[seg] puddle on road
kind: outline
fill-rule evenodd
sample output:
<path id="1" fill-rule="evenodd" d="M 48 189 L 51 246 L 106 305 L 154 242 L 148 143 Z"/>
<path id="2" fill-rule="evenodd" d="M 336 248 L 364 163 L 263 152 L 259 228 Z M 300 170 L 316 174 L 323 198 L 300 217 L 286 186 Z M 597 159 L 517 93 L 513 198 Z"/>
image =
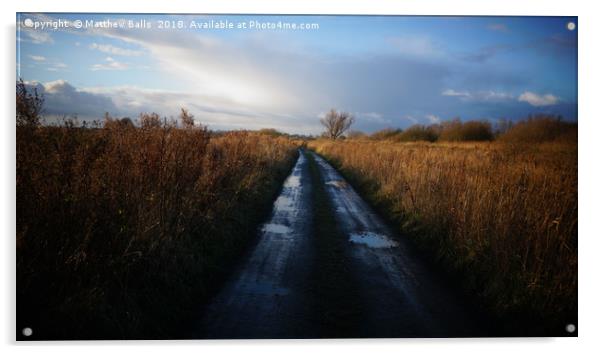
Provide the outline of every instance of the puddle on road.
<path id="1" fill-rule="evenodd" d="M 263 226 L 263 232 L 267 232 L 279 234 L 287 234 L 291 232 L 291 228 L 285 225 L 279 224 L 268 223 Z"/>
<path id="2" fill-rule="evenodd" d="M 292 211 L 296 210 L 296 208 L 293 203 L 293 200 L 289 197 L 284 195 L 280 195 L 276 200 L 274 204 L 277 211 Z"/>
<path id="3" fill-rule="evenodd" d="M 341 189 L 346 187 L 347 185 L 347 183 L 343 180 L 335 180 L 331 181 L 327 181 L 326 183 L 327 185 L 331 185 Z"/>
<path id="4" fill-rule="evenodd" d="M 349 241 L 359 244 L 363 244 L 371 248 L 390 248 L 397 247 L 398 243 L 388 237 L 384 235 L 372 232 L 361 232 L 359 233 L 351 233 L 350 236 Z"/>
<path id="5" fill-rule="evenodd" d="M 296 175 L 290 175 L 286 180 L 284 184 L 284 187 L 293 188 L 300 187 L 301 183 L 300 178 L 301 180 L 301 177 Z"/>

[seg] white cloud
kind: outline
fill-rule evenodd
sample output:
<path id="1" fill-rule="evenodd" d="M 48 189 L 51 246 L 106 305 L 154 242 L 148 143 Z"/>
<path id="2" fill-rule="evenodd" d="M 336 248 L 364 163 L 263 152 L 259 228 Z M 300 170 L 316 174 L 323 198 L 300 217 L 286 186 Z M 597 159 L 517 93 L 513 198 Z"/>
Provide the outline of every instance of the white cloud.
<path id="1" fill-rule="evenodd" d="M 115 28 L 89 28 L 81 31 L 69 30 L 69 38 L 55 37 L 56 42 L 66 40 L 72 49 L 98 55 L 98 59 L 87 65 L 90 70 L 98 70 L 92 78 L 107 74 L 106 70 L 119 70 L 136 67 L 136 72 L 121 71 L 122 81 L 134 85 L 162 88 L 161 92 L 130 88 L 113 88 L 104 93 L 129 115 L 136 112 L 157 110 L 162 114 L 177 114 L 178 104 L 206 113 L 194 113 L 203 120 L 232 126 L 265 126 L 276 117 L 280 117 L 276 124 L 291 126 L 303 117 L 306 126 L 319 126 L 315 113 L 334 107 L 352 112 L 367 112 L 365 116 L 359 116 L 355 128 L 369 130 L 379 126 L 382 117 L 399 117 L 400 108 L 416 117 L 415 122 L 428 123 L 427 113 L 442 113 L 441 107 L 464 117 L 482 116 L 500 108 L 493 103 L 511 101 L 518 114 L 531 110 L 530 106 L 518 102 L 519 88 L 528 78 L 520 77 L 511 71 L 497 74 L 488 67 L 468 69 L 450 53 L 446 53 L 447 43 L 437 42 L 425 35 L 412 36 L 403 33 L 387 42 L 390 48 L 377 50 L 369 56 L 353 54 L 346 50 L 323 50 L 324 43 L 294 39 L 287 34 L 276 32 L 247 32 L 224 37 L 214 32 L 172 31 L 137 31 Z M 153 68 L 144 74 L 153 75 L 150 81 L 140 75 L 142 66 Z M 144 53 L 141 57 L 120 56 L 133 53 L 118 49 Z M 67 52 L 67 57 L 56 58 L 73 65 Z M 49 56 L 47 66 L 52 66 L 52 55 L 34 50 Z M 80 49 L 74 46 L 74 40 L 80 40 Z M 390 118 L 396 123 L 402 124 L 400 118 Z M 468 104 L 482 101 L 490 104 Z M 487 31 L 485 22 L 481 29 Z M 79 88 L 85 92 L 91 88 Z"/>
<path id="2" fill-rule="evenodd" d="M 33 60 L 38 62 L 42 62 L 46 60 L 47 59 L 43 56 L 35 55 L 29 55 L 29 57 Z"/>
<path id="3" fill-rule="evenodd" d="M 281 50 L 275 51 L 273 46 L 261 47 L 255 42 L 251 40 L 238 43 L 222 41 L 206 35 L 186 34 L 179 32 L 149 31 L 122 31 L 118 29 L 95 29 L 95 33 L 142 47 L 149 52 L 149 57 L 155 58 L 165 73 L 182 88 L 208 95 L 227 98 L 241 104 L 254 106 L 273 111 L 277 109 L 281 112 L 292 112 L 295 105 L 299 108 L 306 104 L 299 98 L 319 95 L 308 82 L 299 79 L 310 68 L 308 64 Z M 100 70 L 104 66 L 96 66 L 95 70 Z M 303 93 L 293 92 L 297 90 L 305 90 Z M 287 63 L 286 68 L 279 64 Z M 279 65 L 271 65 L 275 62 Z"/>
<path id="4" fill-rule="evenodd" d="M 52 26 L 44 29 L 28 27 L 24 25 L 19 25 L 17 34 L 18 34 L 17 40 L 30 42 L 36 44 L 51 44 L 55 42 L 49 32 L 52 30 Z M 32 14 L 27 16 L 34 21 L 45 22 L 53 22 L 54 19 L 44 14 Z"/>
<path id="5" fill-rule="evenodd" d="M 441 118 L 439 116 L 432 114 L 427 114 L 426 117 L 431 124 L 437 124 L 441 123 Z"/>
<path id="6" fill-rule="evenodd" d="M 228 99 L 191 92 L 148 89 L 132 86 L 121 86 L 117 87 L 97 87 L 81 88 L 76 91 L 94 96 L 110 98 L 114 110 L 105 109 L 114 115 L 119 116 L 127 116 L 136 119 L 141 112 L 155 112 L 162 116 L 171 117 L 176 116 L 182 107 L 189 109 L 197 121 L 214 129 L 257 129 L 271 127 L 283 131 L 293 133 L 309 133 L 313 134 L 319 131 L 319 124 L 316 119 L 314 124 L 308 124 L 308 120 L 314 121 L 313 117 L 308 117 L 263 111 L 259 111 L 253 107 L 237 103 Z M 101 107 L 97 107 L 98 114 L 93 117 L 100 117 L 104 111 Z"/>
<path id="7" fill-rule="evenodd" d="M 469 92 L 465 91 L 458 91 L 451 89 L 447 89 L 441 93 L 443 94 L 441 95 L 446 96 L 456 97 L 467 98 L 471 98 L 472 96 Z"/>
<path id="8" fill-rule="evenodd" d="M 49 71 L 64 71 L 68 66 L 64 63 L 52 58 L 48 58 L 40 55 L 28 55 L 29 58 L 36 62 L 46 66 L 46 70 Z"/>
<path id="9" fill-rule="evenodd" d="M 92 43 L 89 47 L 90 49 L 99 50 L 99 51 L 113 55 L 124 56 L 138 56 L 144 53 L 134 50 L 122 48 L 107 44 L 102 44 Z"/>
<path id="10" fill-rule="evenodd" d="M 64 116 L 76 115 L 84 120 L 97 119 L 102 119 L 104 112 L 109 112 L 113 113 L 118 111 L 111 98 L 104 94 L 88 92 L 76 88 L 63 79 L 44 83 L 36 82 L 26 82 L 27 86 L 37 88 L 38 92 L 44 96 L 45 102 L 45 114 L 51 118 L 61 118 Z"/>
<path id="11" fill-rule="evenodd" d="M 458 91 L 451 89 L 447 89 L 440 93 L 444 96 L 456 97 L 463 101 L 490 102 L 497 102 L 510 100 L 515 99 L 513 95 L 509 93 L 498 91 L 489 90 L 472 92 L 466 91 Z"/>
<path id="12" fill-rule="evenodd" d="M 105 63 L 95 64 L 91 67 L 92 72 L 93 71 L 104 70 L 124 70 L 128 68 L 128 66 L 124 63 L 123 63 L 117 61 L 111 57 L 107 57 L 106 59 L 105 57 Z"/>
<path id="13" fill-rule="evenodd" d="M 463 101 L 470 102 L 498 102 L 514 100 L 517 97 L 509 93 L 498 91 L 488 90 L 490 91 L 478 91 L 474 92 L 464 91 L 459 91 L 452 89 L 447 89 L 440 93 L 444 96 L 456 97 Z M 559 101 L 558 97 L 551 94 L 540 95 L 527 91 L 518 96 L 518 101 L 522 102 L 526 102 L 535 107 L 554 105 Z"/>
<path id="14" fill-rule="evenodd" d="M 415 98 L 432 94 L 432 86 L 441 87 L 441 80 L 449 73 L 445 66 L 425 60 L 433 56 L 441 57 L 441 49 L 427 37 L 418 38 L 407 36 L 392 40 L 391 45 L 398 49 L 367 61 L 360 58 L 330 55 L 291 40 L 290 36 L 261 32 L 221 40 L 207 32 L 135 31 L 114 28 L 90 28 L 77 35 L 95 36 L 89 43 L 105 43 L 100 37 L 111 39 L 114 46 L 137 49 L 145 53 L 144 59 L 155 68 L 161 69 L 153 74 L 166 84 L 160 86 L 171 100 L 160 111 L 169 114 L 177 114 L 177 102 L 201 104 L 203 109 L 215 111 L 214 117 L 205 117 L 209 120 L 221 117 L 223 125 L 231 123 L 243 128 L 242 122 L 251 126 L 268 126 L 268 122 L 287 127 L 286 131 L 320 131 L 320 126 L 316 113 L 334 106 L 353 112 L 369 112 L 366 117 L 358 117 L 357 128 L 366 129 L 385 124 L 390 125 L 385 118 L 399 113 L 397 107 L 411 105 L 423 101 Z M 153 92 L 154 99 L 132 97 L 126 102 L 112 92 L 108 94 L 117 106 L 138 111 L 156 110 L 161 97 Z M 99 62 L 89 69 L 96 70 L 116 69 L 114 63 Z M 195 96 L 183 100 L 182 95 L 170 94 L 168 90 L 189 93 Z M 150 97 L 150 92 L 124 90 L 129 97 L 134 92 Z M 376 107 L 384 113 L 370 114 Z M 377 89 L 384 94 L 374 95 Z M 112 58 L 119 60 L 118 56 L 111 54 Z"/>
<path id="15" fill-rule="evenodd" d="M 551 94 L 538 95 L 538 94 L 528 91 L 527 91 L 519 96 L 518 100 L 522 102 L 526 102 L 533 106 L 537 107 L 544 106 L 555 105 L 559 101 L 558 97 Z"/>
<path id="16" fill-rule="evenodd" d="M 38 30 L 22 28 L 21 34 L 22 33 L 23 33 L 28 37 L 30 37 L 28 39 L 20 38 L 18 39 L 29 41 L 35 44 L 49 44 L 54 43 L 54 41 L 50 35 L 49 33 Z"/>
<path id="17" fill-rule="evenodd" d="M 403 117 L 402 118 L 402 119 L 408 121 L 413 124 L 418 124 L 419 122 L 420 121 L 413 116 L 411 115 L 407 115 Z"/>

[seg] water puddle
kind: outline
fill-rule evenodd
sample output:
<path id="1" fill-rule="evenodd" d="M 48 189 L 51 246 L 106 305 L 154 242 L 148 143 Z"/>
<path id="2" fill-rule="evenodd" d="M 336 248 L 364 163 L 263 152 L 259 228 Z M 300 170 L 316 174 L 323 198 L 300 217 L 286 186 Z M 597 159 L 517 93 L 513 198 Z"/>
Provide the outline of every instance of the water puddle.
<path id="1" fill-rule="evenodd" d="M 284 184 L 284 187 L 293 188 L 300 187 L 301 183 L 300 178 L 301 180 L 301 177 L 296 175 L 290 175 L 287 179 Z"/>
<path id="2" fill-rule="evenodd" d="M 291 228 L 285 225 L 279 224 L 268 223 L 263 226 L 263 232 L 267 232 L 279 234 L 287 234 L 291 232 Z"/>
<path id="3" fill-rule="evenodd" d="M 332 181 L 327 181 L 326 183 L 327 185 L 331 185 L 341 189 L 346 187 L 347 185 L 347 183 L 343 180 L 336 180 Z"/>
<path id="4" fill-rule="evenodd" d="M 363 244 L 371 248 L 391 248 L 399 246 L 397 242 L 384 235 L 372 232 L 362 232 L 358 233 L 351 233 L 350 236 L 349 241 L 359 244 Z"/>
<path id="5" fill-rule="evenodd" d="M 274 204 L 275 204 L 275 209 L 281 211 L 292 211 L 296 210 L 295 205 L 294 207 L 293 200 L 289 197 L 284 195 L 280 195 L 276 200 Z"/>

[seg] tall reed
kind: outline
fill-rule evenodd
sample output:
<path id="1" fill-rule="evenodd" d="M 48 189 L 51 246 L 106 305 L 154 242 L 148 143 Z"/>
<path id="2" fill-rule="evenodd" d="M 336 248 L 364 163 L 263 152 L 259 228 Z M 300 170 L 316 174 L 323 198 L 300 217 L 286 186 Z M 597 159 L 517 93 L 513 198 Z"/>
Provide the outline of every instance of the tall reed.
<path id="1" fill-rule="evenodd" d="M 32 327 L 37 338 L 159 338 L 176 337 L 185 319 L 193 313 L 212 290 L 230 264 L 253 237 L 255 229 L 265 214 L 296 156 L 296 145 L 286 138 L 245 132 L 234 132 L 216 136 L 202 127 L 179 128 L 174 124 L 150 121 L 140 127 L 109 119 L 103 127 L 81 128 L 69 123 L 59 126 L 22 125 L 17 127 L 17 283 L 18 325 Z"/>
<path id="2" fill-rule="evenodd" d="M 577 146 L 574 141 L 537 144 L 533 145 L 493 143 L 398 143 L 363 140 L 332 142 L 318 139 L 309 146 L 331 160 L 350 180 L 361 191 L 397 225 L 401 234 L 412 239 L 433 255 L 436 260 L 458 278 L 465 288 L 476 295 L 498 318 L 506 321 L 509 330 L 515 329 L 523 334 L 561 333 L 568 322 L 576 320 L 577 268 Z"/>

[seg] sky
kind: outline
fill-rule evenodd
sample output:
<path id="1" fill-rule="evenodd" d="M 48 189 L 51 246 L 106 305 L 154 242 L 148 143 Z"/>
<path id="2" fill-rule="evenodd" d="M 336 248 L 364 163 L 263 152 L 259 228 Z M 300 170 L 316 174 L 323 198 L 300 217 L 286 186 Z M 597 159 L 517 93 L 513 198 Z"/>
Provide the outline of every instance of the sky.
<path id="1" fill-rule="evenodd" d="M 81 120 L 101 120 L 106 111 L 114 117 L 135 117 L 144 112 L 155 112 L 166 117 L 176 117 L 182 107 L 187 108 L 198 122 L 217 130 L 274 128 L 289 133 L 316 134 L 321 131 L 319 117 L 332 108 L 352 113 L 356 119 L 354 129 L 370 132 L 389 127 L 405 128 L 414 124 L 433 124 L 454 118 L 496 121 L 501 118 L 516 120 L 538 113 L 561 115 L 567 120 L 577 121 L 577 17 L 456 17 L 193 15 L 19 13 L 17 17 L 17 77 L 44 94 L 47 117 L 77 116 Z"/>

